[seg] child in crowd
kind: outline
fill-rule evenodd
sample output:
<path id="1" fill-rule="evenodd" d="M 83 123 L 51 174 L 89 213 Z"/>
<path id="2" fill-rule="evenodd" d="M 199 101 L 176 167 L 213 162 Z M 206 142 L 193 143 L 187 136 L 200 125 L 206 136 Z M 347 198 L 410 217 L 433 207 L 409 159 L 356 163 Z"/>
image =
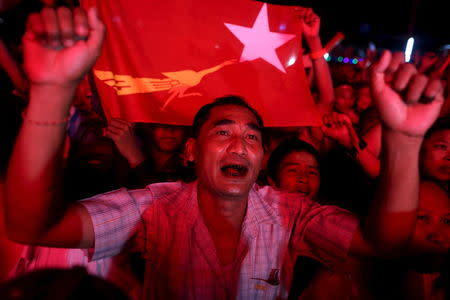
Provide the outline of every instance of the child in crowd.
<path id="1" fill-rule="evenodd" d="M 333 270 L 308 257 L 300 256 L 297 260 L 294 271 L 293 283 L 290 294 L 290 299 L 348 299 L 348 297 L 355 299 L 370 299 L 368 291 L 363 281 L 360 263 L 354 259 L 349 260 L 345 265 L 340 266 L 340 270 Z M 308 197 L 313 200 L 319 202 L 321 185 L 320 176 L 320 157 L 318 151 L 312 146 L 306 142 L 296 139 L 292 139 L 281 142 L 270 155 L 267 166 L 270 184 L 275 188 L 290 193 L 298 193 Z M 324 285 L 328 288 L 323 289 Z"/>

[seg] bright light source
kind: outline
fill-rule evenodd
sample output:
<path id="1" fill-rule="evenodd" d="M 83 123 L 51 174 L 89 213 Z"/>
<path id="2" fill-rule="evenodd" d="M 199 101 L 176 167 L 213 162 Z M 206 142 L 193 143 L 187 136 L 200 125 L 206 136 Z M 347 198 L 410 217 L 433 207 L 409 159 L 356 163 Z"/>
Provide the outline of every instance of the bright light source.
<path id="1" fill-rule="evenodd" d="M 344 63 L 349 63 L 349 61 L 350 61 L 348 57 L 345 57 L 343 60 Z"/>
<path id="2" fill-rule="evenodd" d="M 287 63 L 288 67 L 289 66 L 293 65 L 296 61 L 296 57 L 294 56 L 292 56 Z"/>
<path id="3" fill-rule="evenodd" d="M 410 37 L 407 42 L 406 48 L 405 51 L 405 62 L 410 62 L 412 52 L 414 44 L 414 38 L 412 37 Z"/>
<path id="4" fill-rule="evenodd" d="M 341 56 L 340 56 L 337 58 L 338 62 L 342 62 L 343 61 L 343 57 Z"/>
<path id="5" fill-rule="evenodd" d="M 328 60 L 330 56 L 329 57 L 329 53 L 325 53 L 324 55 L 324 59 L 327 60 Z"/>
<path id="6" fill-rule="evenodd" d="M 352 61 L 353 64 L 357 64 L 358 63 L 358 59 L 354 58 Z"/>

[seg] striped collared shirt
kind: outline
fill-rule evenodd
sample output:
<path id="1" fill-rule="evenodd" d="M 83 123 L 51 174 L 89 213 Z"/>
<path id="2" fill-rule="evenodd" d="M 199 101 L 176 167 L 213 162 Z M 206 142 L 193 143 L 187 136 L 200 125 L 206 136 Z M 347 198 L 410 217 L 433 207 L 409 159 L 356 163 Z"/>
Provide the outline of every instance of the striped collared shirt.
<path id="1" fill-rule="evenodd" d="M 92 259 L 98 259 L 115 255 L 125 247 L 130 246 L 141 252 L 146 260 L 146 269 L 143 299 L 287 299 L 295 260 L 298 255 L 310 256 L 332 268 L 345 262 L 347 254 L 357 223 L 356 218 L 346 211 L 334 206 L 321 206 L 298 195 L 278 192 L 269 187 L 261 187 L 254 185 L 249 195 L 246 215 L 243 222 L 240 242 L 235 263 L 231 266 L 224 267 L 220 265 L 213 241 L 202 219 L 197 203 L 197 183 L 186 184 L 178 182 L 153 184 L 142 190 L 130 190 L 122 189 L 90 198 L 82 202 L 89 212 L 93 221 L 95 233 L 95 244 Z"/>

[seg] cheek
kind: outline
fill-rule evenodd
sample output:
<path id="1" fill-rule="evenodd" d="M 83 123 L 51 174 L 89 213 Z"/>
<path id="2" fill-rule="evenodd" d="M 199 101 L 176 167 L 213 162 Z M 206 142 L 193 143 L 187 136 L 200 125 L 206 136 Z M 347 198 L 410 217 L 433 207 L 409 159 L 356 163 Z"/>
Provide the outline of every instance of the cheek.
<path id="1" fill-rule="evenodd" d="M 248 145 L 249 156 L 251 156 L 251 158 L 258 172 L 260 171 L 264 153 L 262 146 L 263 145 L 250 145 L 249 147 Z"/>
<path id="2" fill-rule="evenodd" d="M 285 189 L 289 189 L 295 187 L 295 185 L 297 181 L 295 176 L 291 174 L 280 174 L 279 179 L 279 187 L 284 190 Z"/>
<path id="3" fill-rule="evenodd" d="M 440 153 L 440 151 L 429 150 L 425 152 L 423 159 L 423 165 L 426 170 L 433 170 L 439 166 L 439 165 L 442 161 L 444 157 L 444 153 Z"/>
<path id="4" fill-rule="evenodd" d="M 311 187 L 314 191 L 318 191 L 318 190 L 320 186 L 320 179 L 317 177 L 313 177 L 311 178 L 310 176 L 310 183 Z"/>
<path id="5" fill-rule="evenodd" d="M 415 244 L 420 244 L 425 243 L 426 238 L 427 234 L 427 230 L 425 229 L 423 225 L 417 224 L 414 231 L 412 239 L 412 243 Z"/>

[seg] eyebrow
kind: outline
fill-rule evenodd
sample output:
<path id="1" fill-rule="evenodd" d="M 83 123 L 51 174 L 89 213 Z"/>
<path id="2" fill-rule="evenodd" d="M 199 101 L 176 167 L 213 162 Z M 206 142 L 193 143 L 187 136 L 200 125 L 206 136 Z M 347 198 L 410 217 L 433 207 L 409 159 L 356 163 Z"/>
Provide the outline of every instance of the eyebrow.
<path id="1" fill-rule="evenodd" d="M 298 163 L 285 163 L 280 166 L 282 167 L 287 167 L 301 165 Z M 320 167 L 308 164 L 307 166 L 311 168 L 317 169 L 318 170 L 319 168 Z"/>
<path id="2" fill-rule="evenodd" d="M 222 119 L 215 122 L 214 121 L 212 128 L 214 128 L 223 125 L 227 125 L 236 124 L 236 121 L 229 119 Z M 261 127 L 257 124 L 253 122 L 250 122 L 246 124 L 248 127 L 256 131 L 262 132 L 262 131 Z"/>

